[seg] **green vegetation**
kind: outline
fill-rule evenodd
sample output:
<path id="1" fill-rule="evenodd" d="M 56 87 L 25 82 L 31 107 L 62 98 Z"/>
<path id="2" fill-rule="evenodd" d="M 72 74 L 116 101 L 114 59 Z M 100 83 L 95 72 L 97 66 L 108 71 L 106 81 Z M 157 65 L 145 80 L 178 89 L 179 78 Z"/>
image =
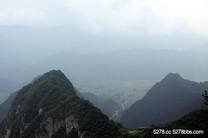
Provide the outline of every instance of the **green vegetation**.
<path id="1" fill-rule="evenodd" d="M 177 120 L 167 124 L 161 125 L 153 125 L 143 130 L 142 132 L 144 135 L 144 137 L 148 137 L 149 138 L 153 137 L 160 138 L 160 137 L 163 138 L 165 137 L 170 138 L 191 138 L 206 138 L 206 137 L 208 133 L 208 111 L 207 109 L 203 109 L 201 110 L 197 110 L 190 113 L 184 116 Z M 175 129 L 179 129 L 188 130 L 194 131 L 192 130 L 202 130 L 203 132 L 203 134 L 173 134 L 173 130 Z M 172 135 L 154 135 L 153 133 L 153 129 L 158 129 L 171 130 Z M 180 133 L 179 131 L 178 133 Z"/>
<path id="2" fill-rule="evenodd" d="M 141 133 L 137 130 L 130 130 L 127 132 L 131 135 L 139 135 Z"/>
<path id="3" fill-rule="evenodd" d="M 208 97 L 206 89 L 204 94 L 201 95 L 204 97 L 204 102 L 207 106 L 208 104 Z"/>
<path id="4" fill-rule="evenodd" d="M 95 107 L 88 101 L 78 97 L 71 83 L 65 76 L 61 71 L 52 71 L 45 74 L 37 80 L 22 88 L 14 100 L 9 111 L 9 114 L 5 120 L 0 123 L 0 137 L 5 136 L 7 129 L 11 130 L 11 134 L 10 137 L 19 138 L 33 138 L 38 135 L 39 136 L 49 136 L 49 135 L 53 138 L 77 138 L 81 135 L 85 137 L 94 138 L 147 138 L 155 137 L 152 132 L 154 128 L 172 129 L 175 128 L 180 129 L 200 130 L 204 130 L 204 132 L 207 132 L 208 124 L 207 125 L 208 110 L 199 110 L 191 113 L 171 123 L 163 125 L 153 125 L 147 128 L 143 128 L 143 130 L 130 130 L 123 128 L 120 124 L 115 122 L 111 120 L 105 115 L 101 111 L 101 110 Z M 160 135 L 155 136 L 160 138 Z M 166 81 L 162 82 L 166 84 Z M 183 80 L 183 86 L 185 83 Z M 199 136 L 193 135 L 197 137 Z M 182 86 L 178 87 L 181 88 Z M 183 94 L 182 92 L 179 93 Z"/>
<path id="5" fill-rule="evenodd" d="M 17 95 L 12 104 L 7 117 L 0 125 L 0 136 L 4 137 L 8 128 L 11 132 L 10 137 L 21 138 L 32 138 L 36 136 L 46 136 L 50 135 L 54 138 L 63 138 L 72 137 L 76 138 L 80 133 L 86 137 L 95 138 L 126 138 L 134 136 L 126 132 L 124 136 L 120 129 L 126 130 L 122 126 L 118 124 L 113 121 L 108 119 L 108 117 L 101 112 L 100 109 L 96 108 L 89 102 L 77 96 L 75 91 L 71 83 L 64 75 L 61 71 L 51 71 L 45 74 L 41 77 L 27 86 L 23 87 Z M 71 127 L 65 128 L 68 126 L 74 126 L 71 131 L 67 132 Z M 58 130 L 55 129 L 58 125 Z"/>
<path id="6" fill-rule="evenodd" d="M 131 136 L 138 137 L 142 137 L 143 135 L 141 131 L 139 130 L 128 130 L 128 134 Z"/>
<path id="7" fill-rule="evenodd" d="M 108 117 L 106 115 L 102 114 L 100 110 L 96 108 L 89 102 L 85 100 L 81 99 L 77 96 L 69 96 L 68 99 L 63 102 L 62 102 L 51 111 L 46 114 L 46 118 L 51 117 L 55 119 L 62 118 L 64 118 L 68 116 L 74 116 L 75 118 L 75 120 L 74 121 L 78 123 L 79 127 L 79 131 L 83 132 L 87 132 L 85 134 L 85 136 L 93 138 L 102 137 L 106 138 L 111 137 L 119 137 L 120 133 L 119 132 L 119 126 L 114 122 L 108 119 Z M 71 132 L 70 135 L 72 135 Z"/>

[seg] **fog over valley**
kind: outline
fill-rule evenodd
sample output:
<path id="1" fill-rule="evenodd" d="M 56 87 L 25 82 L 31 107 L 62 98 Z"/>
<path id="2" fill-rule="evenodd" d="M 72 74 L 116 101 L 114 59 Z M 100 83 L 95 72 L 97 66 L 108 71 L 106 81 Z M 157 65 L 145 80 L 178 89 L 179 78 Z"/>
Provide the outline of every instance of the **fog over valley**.
<path id="1" fill-rule="evenodd" d="M 161 79 L 166 74 L 170 72 L 177 72 L 188 78 L 196 80 L 206 80 L 206 70 L 207 66 L 206 62 L 207 56 L 208 35 L 207 22 L 207 2 L 203 0 L 197 1 L 174 1 L 170 0 L 168 1 L 158 0 L 157 2 L 152 0 L 146 1 L 138 0 L 123 1 L 113 0 L 107 1 L 101 0 L 77 1 L 73 0 L 69 1 L 63 0 L 59 2 L 46 0 L 42 1 L 38 0 L 34 2 L 25 1 L 17 2 L 13 0 L 2 0 L 0 14 L 0 49 L 1 77 L 12 79 L 16 78 L 15 81 L 22 81 L 21 77 L 23 72 L 34 69 L 35 66 L 39 69 L 29 76 L 23 76 L 29 80 L 37 75 L 45 72 L 49 69 L 57 68 L 66 70 L 71 68 L 73 72 L 67 71 L 67 75 L 71 75 L 72 79 L 79 79 L 82 74 L 92 74 L 83 70 L 88 70 L 94 72 L 103 72 L 106 78 L 107 72 L 112 74 L 108 75 L 110 78 L 114 71 L 125 70 L 124 76 L 131 76 L 132 70 L 137 70 L 138 74 L 147 69 L 146 76 L 152 76 L 154 80 L 156 75 Z M 98 63 L 103 66 L 98 69 L 92 68 Z M 64 62 L 54 62 L 59 59 L 62 60 L 69 60 L 70 62 L 62 61 Z M 161 70 L 158 76 L 157 69 Z M 63 51 L 65 58 L 61 57 Z M 110 56 L 112 56 L 113 60 L 109 60 Z M 110 62 L 115 62 L 120 65 L 117 65 Z M 73 71 L 73 68 L 77 68 L 77 71 Z M 46 68 L 40 64 L 45 64 Z M 136 75 L 138 80 L 140 76 Z M 139 54 L 135 54 L 137 50 Z M 79 74 L 78 70 L 82 70 Z M 144 79 L 142 75 L 141 79 Z"/>
<path id="2" fill-rule="evenodd" d="M 0 0 L 0 137 L 4 138 L 9 137 L 44 137 L 49 138 L 62 137 L 89 137 L 96 138 L 101 136 L 108 138 L 138 138 L 153 137 L 151 130 L 158 126 L 162 128 L 176 128 L 193 129 L 195 125 L 197 130 L 203 130 L 207 133 L 208 124 L 206 123 L 207 111 L 208 69 L 208 1 L 204 0 L 79 0 L 18 0 Z M 197 115 L 205 117 L 203 119 L 196 117 Z"/>
<path id="3" fill-rule="evenodd" d="M 36 76 L 41 74 L 51 69 L 62 69 L 73 81 L 124 80 L 158 80 L 162 78 L 167 74 L 171 72 L 177 72 L 187 78 L 198 81 L 203 80 L 207 80 L 207 63 L 206 65 L 207 53 L 206 42 L 203 37 L 199 38 L 191 36 L 184 36 L 178 38 L 168 36 L 164 36 L 164 38 L 148 36 L 143 36 L 131 37 L 101 36 L 82 34 L 79 35 L 69 31 L 67 32 L 63 30 L 51 31 L 22 26 L 4 26 L 3 28 L 8 28 L 4 31 L 1 31 L 1 56 L 0 60 L 1 64 L 1 77 L 13 80 L 14 81 L 29 81 Z M 187 37 L 191 37 L 192 39 L 185 38 Z M 176 48 L 172 47 L 175 45 Z M 22 32 L 25 28 L 26 30 Z"/>

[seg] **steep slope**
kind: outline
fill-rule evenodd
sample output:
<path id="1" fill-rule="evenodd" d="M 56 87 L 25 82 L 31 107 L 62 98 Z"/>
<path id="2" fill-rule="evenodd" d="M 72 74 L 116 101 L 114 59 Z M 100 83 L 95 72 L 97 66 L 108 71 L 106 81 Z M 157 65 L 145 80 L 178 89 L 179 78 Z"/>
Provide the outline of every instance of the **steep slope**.
<path id="1" fill-rule="evenodd" d="M 145 96 L 142 100 L 138 101 L 134 104 L 133 104 L 129 110 L 125 111 L 123 116 L 120 121 L 125 126 L 131 128 L 136 128 L 140 126 L 144 126 L 153 124 L 157 124 L 166 123 L 174 120 L 191 111 L 205 107 L 201 95 L 203 93 L 204 89 L 208 88 L 208 82 L 202 83 L 198 83 L 186 80 L 185 80 L 178 74 L 174 74 L 170 73 L 172 74 L 167 75 L 163 80 L 152 87 Z"/>
<path id="2" fill-rule="evenodd" d="M 202 110 L 197 110 L 189 113 L 178 119 L 170 123 L 161 125 L 153 125 L 148 128 L 144 129 L 143 134 L 144 132 L 144 137 L 149 137 L 147 138 L 156 137 L 165 137 L 164 133 L 163 135 L 153 135 L 153 129 L 157 129 L 172 130 L 171 134 L 176 134 L 174 135 L 165 135 L 172 138 L 178 137 L 189 138 L 193 138 L 191 137 L 198 138 L 206 138 L 208 134 L 208 110 L 206 109 L 200 109 Z M 179 131 L 181 130 L 177 131 L 178 129 L 186 130 L 190 130 L 188 135 L 181 135 L 178 133 L 182 133 Z M 199 134 L 189 134 L 194 130 L 199 130 L 197 133 Z M 174 130 L 172 129 L 176 129 L 176 131 L 172 131 Z"/>
<path id="3" fill-rule="evenodd" d="M 9 111 L 7 118 L 1 122 L 0 127 L 0 137 L 5 138 L 9 137 L 12 138 L 48 138 L 71 137 L 90 137 L 94 138 L 101 137 L 105 138 L 114 137 L 120 137 L 120 127 L 112 121 L 108 119 L 108 117 L 101 113 L 101 111 L 93 106 L 91 103 L 78 97 L 71 83 L 65 76 L 61 71 L 57 71 L 53 70 L 45 74 L 30 84 L 22 88 L 14 100 Z"/>
<path id="4" fill-rule="evenodd" d="M 90 101 L 95 107 L 99 108 L 102 112 L 103 113 L 109 117 L 113 116 L 111 115 L 120 107 L 112 100 L 105 100 L 91 93 L 80 93 L 80 92 L 76 90 L 77 95 L 80 97 L 85 99 L 86 100 Z M 3 102 L 0 106 L 0 122 L 4 119 L 5 119 L 10 107 L 18 92 L 15 92 L 13 93 L 8 97 L 6 101 Z"/>

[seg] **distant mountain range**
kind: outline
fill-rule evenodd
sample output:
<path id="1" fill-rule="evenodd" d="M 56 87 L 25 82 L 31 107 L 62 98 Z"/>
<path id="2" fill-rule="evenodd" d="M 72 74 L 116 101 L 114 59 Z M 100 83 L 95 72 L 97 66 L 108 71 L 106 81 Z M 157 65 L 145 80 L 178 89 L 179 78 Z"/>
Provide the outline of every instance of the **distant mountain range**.
<path id="1" fill-rule="evenodd" d="M 12 89 L 13 91 L 16 86 L 17 85 L 16 82 L 13 81 L 9 79 L 3 78 L 0 77 L 0 94 L 7 94 L 12 92 Z"/>
<path id="2" fill-rule="evenodd" d="M 205 108 L 201 94 L 205 91 L 204 90 L 208 89 L 208 82 L 199 83 L 183 79 L 180 75 L 176 73 L 177 74 L 170 73 L 160 82 L 154 85 L 143 98 L 132 105 L 129 109 L 125 111 L 120 121 L 125 127 L 132 128 L 137 128 L 143 126 L 147 126 L 153 124 L 162 124 L 167 123 L 176 119 L 194 110 L 198 109 Z"/>
<path id="3" fill-rule="evenodd" d="M 65 76 L 61 71 L 53 70 L 47 73 L 46 73 L 31 83 L 22 88 L 18 93 L 11 105 L 7 116 L 5 120 L 0 123 L 0 137 L 5 138 L 11 137 L 14 138 L 27 138 L 31 137 L 42 138 L 60 138 L 69 137 L 76 138 L 87 137 L 96 138 L 100 137 L 107 138 L 115 138 L 124 136 L 124 133 L 121 132 L 122 127 L 114 122 L 108 119 L 108 117 L 102 113 L 99 109 L 95 107 L 89 102 L 77 96 L 76 92 L 73 86 L 69 80 Z M 127 133 L 124 137 L 128 137 Z"/>
<path id="4" fill-rule="evenodd" d="M 40 53 L 45 50 L 41 47 L 38 51 L 35 45 L 31 53 L 23 52 L 24 47 L 19 48 L 14 46 L 15 50 L 10 51 L 8 48 L 7 51 L 1 53 L 0 58 L 0 65 L 3 65 L 0 69 L 0 77 L 8 78 L 14 81 L 18 81 L 23 86 L 37 75 L 42 74 L 52 69 L 60 69 L 65 72 L 65 75 L 71 79 L 74 83 L 96 81 L 117 81 L 140 80 L 156 80 L 160 79 L 170 72 L 178 72 L 184 76 L 196 80 L 207 80 L 207 76 L 208 72 L 207 70 L 208 66 L 204 57 L 193 52 L 186 51 L 166 50 L 137 49 L 128 50 L 126 49 L 112 51 L 108 52 L 90 53 L 81 53 L 71 52 L 65 51 L 52 53 L 49 55 L 41 55 Z M 0 47 L 0 51 L 3 51 L 8 47 L 4 48 Z M 10 60 L 7 55 L 11 55 L 10 58 L 16 60 Z M 46 49 L 46 50 L 50 50 L 50 48 Z M 28 51 L 32 49 L 31 47 Z"/>
<path id="5" fill-rule="evenodd" d="M 15 92 L 13 93 L 8 97 L 6 101 L 5 101 L 1 104 L 0 105 L 0 122 L 5 119 L 9 110 L 12 103 L 16 96 L 18 92 Z"/>
<path id="6" fill-rule="evenodd" d="M 111 117 L 118 108 L 119 110 L 119 107 L 115 101 L 111 100 L 105 100 L 100 97 L 95 95 L 92 93 L 86 92 L 88 93 L 81 93 L 81 97 L 82 97 L 87 100 L 89 101 L 95 106 L 100 109 L 101 109 L 101 111 L 109 117 Z"/>

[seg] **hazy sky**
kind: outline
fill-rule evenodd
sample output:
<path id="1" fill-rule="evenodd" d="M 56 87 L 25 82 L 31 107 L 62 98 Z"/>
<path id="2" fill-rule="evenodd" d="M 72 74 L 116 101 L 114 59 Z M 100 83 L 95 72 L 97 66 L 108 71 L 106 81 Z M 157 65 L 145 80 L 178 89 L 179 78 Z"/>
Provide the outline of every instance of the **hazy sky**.
<path id="1" fill-rule="evenodd" d="M 200 65 L 202 69 L 196 69 L 199 73 L 207 69 L 206 64 L 208 57 L 208 0 L 0 0 L 0 65 L 5 68 L 0 68 L 0 75 L 9 74 L 9 71 L 14 72 L 18 69 L 24 73 L 25 68 L 32 69 L 29 67 L 46 59 L 64 51 L 69 51 L 72 53 L 93 53 L 115 51 L 119 54 L 119 50 L 134 49 L 152 49 L 157 51 L 164 50 L 171 50 L 188 51 L 190 55 L 196 54 L 201 60 L 196 59 Z M 173 72 L 181 73 L 174 69 Z M 160 56 L 160 52 L 158 52 L 156 56 Z M 165 73 L 172 71 L 173 70 L 169 70 Z M 148 64 L 152 64 L 150 61 Z M 158 60 L 157 62 L 162 62 Z"/>
<path id="2" fill-rule="evenodd" d="M 0 25 L 11 25 L 16 24 L 32 26 L 46 28 L 44 27 L 59 26 L 69 26 L 71 25 L 78 28 L 81 32 L 97 34 L 101 35 L 105 34 L 118 35 L 147 34 L 168 35 L 180 33 L 185 33 L 208 36 L 208 0 L 0 0 Z"/>

